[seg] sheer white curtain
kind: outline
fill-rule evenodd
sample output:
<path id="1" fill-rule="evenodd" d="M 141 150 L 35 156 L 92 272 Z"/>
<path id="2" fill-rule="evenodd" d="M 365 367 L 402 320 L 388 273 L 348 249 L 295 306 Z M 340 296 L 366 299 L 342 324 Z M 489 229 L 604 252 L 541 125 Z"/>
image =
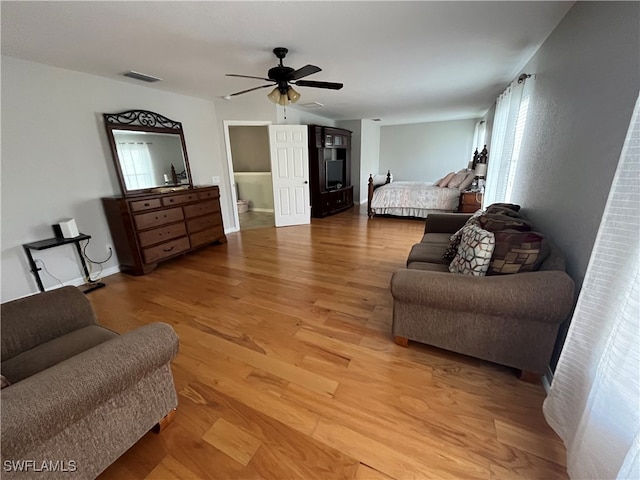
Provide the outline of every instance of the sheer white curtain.
<path id="1" fill-rule="evenodd" d="M 483 148 L 486 143 L 486 121 L 478 121 L 475 126 L 474 133 L 474 137 L 472 147 L 474 150 L 477 149 L 479 153 Z"/>
<path id="2" fill-rule="evenodd" d="M 154 171 L 149 148 L 149 144 L 141 142 L 122 142 L 117 144 L 117 149 L 124 178 L 126 187 L 132 190 L 150 188 L 157 185 L 153 178 Z"/>
<path id="3" fill-rule="evenodd" d="M 638 99 L 603 216 L 583 285 L 549 394 L 544 403 L 544 413 L 548 422 L 564 441 L 568 454 L 567 462 L 569 475 L 576 479 L 594 478 L 603 479 L 621 478 L 640 479 L 640 274 L 640 98 Z"/>
<path id="4" fill-rule="evenodd" d="M 496 202 L 509 202 L 516 170 L 528 112 L 529 101 L 533 90 L 535 75 L 528 78 L 521 78 L 511 83 L 503 93 L 497 99 L 489 158 L 484 199 L 484 206 Z"/>

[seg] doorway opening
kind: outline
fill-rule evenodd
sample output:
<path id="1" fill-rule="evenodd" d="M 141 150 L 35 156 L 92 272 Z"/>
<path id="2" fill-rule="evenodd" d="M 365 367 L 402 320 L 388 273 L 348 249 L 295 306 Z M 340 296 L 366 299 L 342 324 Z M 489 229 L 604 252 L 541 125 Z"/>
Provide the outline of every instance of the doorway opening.
<path id="1" fill-rule="evenodd" d="M 237 206 L 233 209 L 235 224 L 239 230 L 258 228 L 273 227 L 275 223 L 273 189 L 270 154 L 269 131 L 268 125 L 272 122 L 225 121 L 224 126 L 230 181 L 232 188 L 233 203 Z"/>

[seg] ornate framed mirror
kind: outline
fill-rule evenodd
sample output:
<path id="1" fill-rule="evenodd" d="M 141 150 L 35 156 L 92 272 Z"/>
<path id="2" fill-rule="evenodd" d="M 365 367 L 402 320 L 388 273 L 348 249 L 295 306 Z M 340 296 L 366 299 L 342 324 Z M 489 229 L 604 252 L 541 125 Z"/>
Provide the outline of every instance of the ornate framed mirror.
<path id="1" fill-rule="evenodd" d="M 123 195 L 128 196 L 156 191 L 174 191 L 193 187 L 186 147 L 181 123 L 167 118 L 157 113 L 144 110 L 131 110 L 125 112 L 103 115 L 114 162 Z"/>

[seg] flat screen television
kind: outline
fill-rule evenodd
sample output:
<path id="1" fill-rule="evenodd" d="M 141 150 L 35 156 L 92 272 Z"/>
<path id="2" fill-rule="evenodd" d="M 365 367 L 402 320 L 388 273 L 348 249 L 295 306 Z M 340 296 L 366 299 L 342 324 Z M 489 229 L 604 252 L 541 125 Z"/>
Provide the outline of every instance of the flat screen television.
<path id="1" fill-rule="evenodd" d="M 344 170 L 344 160 L 337 159 L 335 160 L 330 160 L 326 161 L 326 188 L 329 190 L 341 188 L 345 185 Z"/>

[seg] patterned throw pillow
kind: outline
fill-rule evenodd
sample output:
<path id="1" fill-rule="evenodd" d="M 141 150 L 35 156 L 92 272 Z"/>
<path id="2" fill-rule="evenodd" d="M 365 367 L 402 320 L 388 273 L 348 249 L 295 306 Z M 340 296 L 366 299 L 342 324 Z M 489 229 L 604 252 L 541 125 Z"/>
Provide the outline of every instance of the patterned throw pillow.
<path id="1" fill-rule="evenodd" d="M 540 264 L 548 253 L 544 246 L 544 238 L 541 234 L 534 232 L 524 232 L 513 230 L 504 230 L 495 232 L 495 247 L 487 275 L 493 275 L 510 274 L 537 270 Z"/>
<path id="2" fill-rule="evenodd" d="M 453 234 L 450 238 L 450 242 L 447 248 L 443 254 L 443 258 L 449 260 L 453 259 L 457 254 L 464 227 L 468 225 L 479 225 L 479 219 L 483 212 L 482 210 L 478 210 L 469 218 L 463 227 Z"/>
<path id="3" fill-rule="evenodd" d="M 479 219 L 479 226 L 484 229 L 493 232 L 509 229 L 521 231 L 531 231 L 531 223 L 521 218 L 517 218 L 502 214 L 498 214 L 484 213 Z"/>
<path id="4" fill-rule="evenodd" d="M 458 251 L 456 255 L 449 266 L 450 273 L 457 273 L 475 276 L 483 276 L 487 274 L 491 260 L 495 245 L 495 240 L 494 233 L 485 230 L 475 225 L 464 226 Z"/>

